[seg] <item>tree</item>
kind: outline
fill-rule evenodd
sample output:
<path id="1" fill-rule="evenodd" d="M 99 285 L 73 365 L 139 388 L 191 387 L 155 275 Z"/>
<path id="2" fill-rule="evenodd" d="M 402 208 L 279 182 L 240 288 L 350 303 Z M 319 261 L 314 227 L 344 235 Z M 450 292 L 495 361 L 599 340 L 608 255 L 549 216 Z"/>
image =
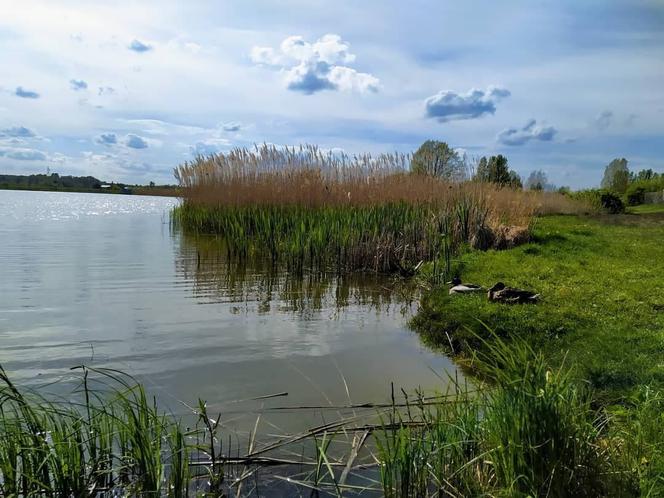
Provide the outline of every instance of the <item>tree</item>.
<path id="1" fill-rule="evenodd" d="M 548 185 L 548 180 L 547 176 L 545 172 L 541 170 L 533 170 L 530 174 L 526 182 L 526 188 L 530 190 L 543 191 Z"/>
<path id="2" fill-rule="evenodd" d="M 433 176 L 449 180 L 461 180 L 464 176 L 465 164 L 459 154 L 446 143 L 441 141 L 427 140 L 418 149 L 413 155 L 411 162 L 411 170 L 413 173 Z"/>
<path id="3" fill-rule="evenodd" d="M 648 181 L 658 177 L 658 173 L 655 172 L 651 169 L 644 169 L 636 173 L 631 175 L 631 181 Z"/>
<path id="4" fill-rule="evenodd" d="M 488 159 L 484 156 L 479 160 L 474 179 L 476 181 L 490 183 L 494 183 L 503 186 L 510 186 L 514 188 L 521 188 L 522 184 L 521 179 L 516 172 L 508 168 L 508 161 L 506 157 L 502 155 L 492 156 Z"/>
<path id="5" fill-rule="evenodd" d="M 603 178 L 601 183 L 601 187 L 621 194 L 625 192 L 629 183 L 630 177 L 628 166 L 627 167 L 628 161 L 624 158 L 619 159 L 617 158 L 613 160 L 606 166 Z"/>
<path id="6" fill-rule="evenodd" d="M 510 170 L 509 173 L 510 177 L 509 186 L 513 188 L 514 189 L 522 189 L 523 187 L 522 181 L 520 175 L 513 170 Z"/>

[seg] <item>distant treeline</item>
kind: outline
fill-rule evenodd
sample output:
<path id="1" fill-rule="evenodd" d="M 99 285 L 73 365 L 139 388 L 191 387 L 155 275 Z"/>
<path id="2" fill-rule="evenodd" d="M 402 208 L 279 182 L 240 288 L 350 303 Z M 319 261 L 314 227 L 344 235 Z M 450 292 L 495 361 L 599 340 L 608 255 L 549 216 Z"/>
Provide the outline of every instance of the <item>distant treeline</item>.
<path id="1" fill-rule="evenodd" d="M 7 188 L 16 187 L 33 187 L 37 188 L 42 187 L 48 188 L 79 189 L 100 189 L 104 182 L 92 176 L 79 177 L 75 176 L 61 176 L 56 172 L 51 174 L 15 175 L 0 175 L 0 186 Z"/>
<path id="2" fill-rule="evenodd" d="M 29 190 L 61 191 L 115 193 L 146 195 L 168 195 L 177 196 L 179 191 L 178 187 L 169 185 L 155 185 L 153 181 L 148 185 L 131 185 L 120 183 L 102 181 L 92 176 L 62 176 L 57 173 L 49 174 L 15 175 L 0 174 L 0 189 Z"/>

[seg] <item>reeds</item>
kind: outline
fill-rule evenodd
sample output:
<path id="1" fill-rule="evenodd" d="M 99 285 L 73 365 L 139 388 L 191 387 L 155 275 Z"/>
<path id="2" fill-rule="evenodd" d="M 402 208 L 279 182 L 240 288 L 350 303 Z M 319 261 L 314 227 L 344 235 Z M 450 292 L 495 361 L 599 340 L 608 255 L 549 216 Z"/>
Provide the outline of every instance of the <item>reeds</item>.
<path id="1" fill-rule="evenodd" d="M 309 269 L 338 272 L 367 271 L 382 273 L 411 273 L 421 261 L 444 258 L 462 244 L 476 242 L 501 226 L 529 226 L 534 214 L 548 212 L 556 194 L 535 194 L 479 183 L 452 183 L 434 177 L 409 173 L 410 156 L 397 154 L 349 156 L 324 152 L 314 146 L 286 148 L 264 145 L 253 150 L 235 149 L 228 153 L 198 158 L 177 168 L 174 173 L 183 189 L 183 204 L 173 211 L 172 222 L 191 232 L 216 234 L 225 240 L 228 256 L 241 260 L 263 258 L 297 272 Z M 568 201 L 564 208 L 569 209 L 573 201 Z M 559 195 L 558 204 L 566 201 Z"/>
<path id="2" fill-rule="evenodd" d="M 190 482 L 189 455 L 192 445 L 186 442 L 191 435 L 175 420 L 159 413 L 155 402 L 149 399 L 141 385 L 131 382 L 127 376 L 111 370 L 95 371 L 97 378 L 92 382 L 87 369 L 83 369 L 83 381 L 72 400 L 52 401 L 36 394 L 27 394 L 17 389 L 0 365 L 0 497 L 69 497 L 87 497 L 124 495 L 184 497 L 188 495 Z"/>
<path id="3" fill-rule="evenodd" d="M 471 387 L 452 379 L 450 391 L 438 396 L 403 392 L 403 402 L 393 394 L 391 403 L 306 406 L 263 407 L 264 411 L 324 410 L 327 418 L 337 411 L 339 416 L 298 434 L 277 436 L 264 442 L 256 438 L 258 419 L 244 454 L 231 455 L 230 444 L 224 447 L 220 417 L 210 414 L 202 401 L 195 410 L 196 426 L 188 431 L 174 417 L 162 415 L 141 387 L 115 371 L 95 371 L 96 381 L 83 369 L 83 382 L 73 399 L 54 401 L 20 391 L 0 368 L 0 497 L 201 496 L 291 496 L 300 495 L 416 497 L 510 496 L 581 497 L 608 496 L 659 496 L 664 490 L 664 440 L 661 429 L 664 395 L 643 387 L 625 406 L 608 410 L 595 405 L 591 391 L 570 376 L 568 368 L 549 369 L 543 357 L 517 338 L 508 345 L 493 334 L 484 354 L 473 361 L 483 381 Z M 252 476 L 254 487 L 241 487 Z"/>

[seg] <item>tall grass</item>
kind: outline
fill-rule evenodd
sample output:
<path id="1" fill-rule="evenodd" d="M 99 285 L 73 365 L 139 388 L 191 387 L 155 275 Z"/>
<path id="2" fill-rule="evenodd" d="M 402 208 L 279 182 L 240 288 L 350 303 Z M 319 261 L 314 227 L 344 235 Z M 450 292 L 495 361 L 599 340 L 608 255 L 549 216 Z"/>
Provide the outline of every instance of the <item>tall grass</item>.
<path id="1" fill-rule="evenodd" d="M 431 176 L 411 174 L 408 169 L 410 156 L 396 154 L 350 156 L 325 153 L 312 145 L 285 149 L 264 145 L 253 150 L 236 149 L 228 153 L 198 158 L 177 168 L 174 173 L 182 188 L 184 203 L 173 211 L 173 224 L 192 232 L 217 234 L 225 240 L 229 256 L 242 260 L 265 258 L 276 264 L 283 264 L 292 271 L 301 271 L 306 268 L 342 272 L 361 270 L 383 273 L 401 272 L 410 273 L 421 261 L 437 259 L 464 243 L 473 243 L 500 226 L 511 225 L 528 227 L 534 214 L 546 210 L 551 202 L 540 195 L 475 183 L 451 183 Z M 561 195 L 557 201 L 565 202 Z"/>
<path id="2" fill-rule="evenodd" d="M 193 496 L 257 496 L 291 496 L 310 493 L 314 496 L 461 497 L 481 496 L 540 497 L 655 497 L 664 494 L 664 437 L 662 433 L 664 395 L 645 387 L 623 407 L 607 409 L 596 405 L 587 387 L 571 377 L 567 368 L 550 369 L 542 357 L 518 339 L 508 344 L 493 336 L 482 357 L 474 359 L 482 381 L 471 387 L 454 382 L 446 395 L 403 394 L 406 402 L 382 404 L 353 404 L 352 414 L 291 436 L 278 436 L 272 441 L 258 443 L 252 434 L 246 455 L 231 456 L 230 447 L 222 447 L 220 417 L 211 415 L 202 401 L 195 411 L 198 422 L 193 430 L 187 430 L 174 418 L 161 414 L 142 388 L 114 371 L 99 371 L 101 384 L 92 382 L 86 369 L 81 388 L 72 399 L 55 401 L 20 391 L 0 368 L 0 497 Z M 242 488 L 242 483 L 250 477 L 255 480 L 254 488 Z M 243 470 L 232 473 L 234 461 Z M 265 470 L 259 483 L 258 470 L 263 465 Z M 311 454 L 300 453 L 307 443 Z"/>
<path id="3" fill-rule="evenodd" d="M 24 393 L 13 384 L 4 370 L 0 366 L 0 496 L 90 497 L 111 495 L 188 497 L 190 483 L 189 456 L 192 446 L 187 440 L 190 436 L 176 420 L 159 413 L 155 402 L 149 399 L 141 385 L 130 382 L 129 378 L 113 371 L 95 371 L 100 377 L 91 382 L 88 369 L 84 370 L 83 381 L 73 399 L 57 401 L 48 400 L 36 394 Z"/>
<path id="4" fill-rule="evenodd" d="M 531 350 L 525 342 L 517 340 L 508 345 L 494 336 L 483 357 L 477 358 L 475 365 L 488 385 L 472 393 L 458 388 L 456 403 L 440 403 L 433 407 L 423 406 L 416 416 L 409 412 L 406 422 L 416 420 L 423 423 L 415 426 L 403 422 L 377 434 L 384 494 L 389 497 L 468 496 L 553 497 L 641 496 L 661 496 L 664 491 L 662 468 L 664 441 L 661 431 L 663 399 L 660 393 L 645 392 L 635 406 L 621 413 L 629 422 L 594 405 L 591 392 L 572 378 L 567 368 L 549 369 L 541 355 Z"/>

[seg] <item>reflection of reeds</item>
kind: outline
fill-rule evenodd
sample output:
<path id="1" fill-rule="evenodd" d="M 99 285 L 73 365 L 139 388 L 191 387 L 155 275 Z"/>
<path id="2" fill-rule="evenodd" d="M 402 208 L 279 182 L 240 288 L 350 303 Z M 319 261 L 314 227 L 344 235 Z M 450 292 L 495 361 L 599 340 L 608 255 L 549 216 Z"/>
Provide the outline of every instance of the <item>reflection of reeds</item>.
<path id="1" fill-rule="evenodd" d="M 196 296 L 207 301 L 219 301 L 237 303 L 242 305 L 255 303 L 257 313 L 268 313 L 272 309 L 306 315 L 323 310 L 333 310 L 340 312 L 349 306 L 362 306 L 377 310 L 388 311 L 394 305 L 401 314 L 408 312 L 417 294 L 414 282 L 383 275 L 353 273 L 349 274 L 309 271 L 297 275 L 272 266 L 270 261 L 257 260 L 252 262 L 240 261 L 228 257 L 225 243 L 222 239 L 205 235 L 181 234 L 177 264 L 178 271 L 185 279 L 193 281 L 193 291 Z"/>
<path id="2" fill-rule="evenodd" d="M 183 190 L 184 203 L 173 212 L 173 222 L 188 231 L 217 234 L 225 239 L 229 256 L 241 260 L 261 257 L 283 265 L 292 272 L 300 273 L 307 269 L 342 272 L 361 270 L 382 273 L 411 272 L 420 261 L 436 259 L 463 243 L 472 241 L 500 225 L 528 226 L 534 214 L 545 211 L 555 195 L 517 191 L 479 183 L 450 183 L 434 177 L 408 173 L 410 157 L 398 154 L 350 156 L 324 153 L 313 145 L 290 149 L 264 145 L 253 151 L 239 149 L 186 163 L 176 169 L 175 174 Z"/>

